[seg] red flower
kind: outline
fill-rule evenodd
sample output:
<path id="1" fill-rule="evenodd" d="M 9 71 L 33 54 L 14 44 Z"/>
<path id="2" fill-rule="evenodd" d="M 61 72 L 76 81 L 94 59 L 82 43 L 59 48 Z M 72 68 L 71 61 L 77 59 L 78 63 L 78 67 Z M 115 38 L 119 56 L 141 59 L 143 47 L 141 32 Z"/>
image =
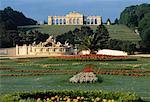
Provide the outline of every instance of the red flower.
<path id="1" fill-rule="evenodd" d="M 83 71 L 86 72 L 93 72 L 93 69 L 89 67 L 86 68 L 85 67 Z"/>

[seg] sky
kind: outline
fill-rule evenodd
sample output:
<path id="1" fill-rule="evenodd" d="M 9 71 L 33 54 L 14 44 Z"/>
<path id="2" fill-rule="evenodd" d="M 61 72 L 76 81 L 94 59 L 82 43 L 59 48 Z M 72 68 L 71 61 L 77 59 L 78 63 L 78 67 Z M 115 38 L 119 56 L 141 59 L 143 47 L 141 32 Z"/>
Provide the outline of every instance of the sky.
<path id="1" fill-rule="evenodd" d="M 81 13 L 85 15 L 95 15 L 102 16 L 103 22 L 105 22 L 109 17 L 112 22 L 116 19 L 114 18 L 119 18 L 121 12 L 127 7 L 131 5 L 138 5 L 144 3 L 150 3 L 150 0 L 0 0 L 0 10 L 2 10 L 6 7 L 9 6 L 18 11 L 23 12 L 23 15 L 24 13 L 26 17 L 32 18 L 38 21 L 38 22 L 45 21 L 43 20 L 47 21 L 48 16 L 52 15 L 61 15 L 59 16 L 65 15 L 70 12 L 72 11 L 76 11 Z"/>

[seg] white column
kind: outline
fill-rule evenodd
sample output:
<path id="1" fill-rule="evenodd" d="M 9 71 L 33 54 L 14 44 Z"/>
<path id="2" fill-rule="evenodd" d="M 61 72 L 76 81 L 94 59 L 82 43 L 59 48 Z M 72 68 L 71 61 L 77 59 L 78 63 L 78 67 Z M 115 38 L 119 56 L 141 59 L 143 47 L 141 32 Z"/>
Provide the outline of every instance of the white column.
<path id="1" fill-rule="evenodd" d="M 54 25 L 56 25 L 56 18 L 54 18 Z"/>
<path id="2" fill-rule="evenodd" d="M 28 49 L 28 53 L 29 55 L 31 51 L 32 53 L 32 49 L 31 44 L 29 44 Z"/>
<path id="3" fill-rule="evenodd" d="M 89 18 L 89 25 L 91 25 L 91 18 Z"/>
<path id="4" fill-rule="evenodd" d="M 17 43 L 16 48 L 16 55 L 19 55 L 19 47 Z"/>
<path id="5" fill-rule="evenodd" d="M 95 25 L 95 18 L 93 18 L 93 25 Z"/>
<path id="6" fill-rule="evenodd" d="M 55 26 L 57 24 L 56 21 L 56 17 L 55 20 Z"/>
<path id="7" fill-rule="evenodd" d="M 77 21 L 78 18 L 76 18 L 76 26 L 78 24 Z"/>

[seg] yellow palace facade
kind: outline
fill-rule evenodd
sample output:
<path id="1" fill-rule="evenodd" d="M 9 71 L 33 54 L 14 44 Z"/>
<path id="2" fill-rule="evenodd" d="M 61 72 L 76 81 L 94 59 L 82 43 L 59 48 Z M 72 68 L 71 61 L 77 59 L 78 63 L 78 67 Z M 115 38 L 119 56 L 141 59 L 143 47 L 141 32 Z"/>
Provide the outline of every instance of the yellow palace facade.
<path id="1" fill-rule="evenodd" d="M 72 12 L 71 12 L 64 16 L 48 16 L 48 25 L 101 25 L 102 21 L 102 17 L 100 16 L 85 16 L 82 14 L 74 11 Z"/>

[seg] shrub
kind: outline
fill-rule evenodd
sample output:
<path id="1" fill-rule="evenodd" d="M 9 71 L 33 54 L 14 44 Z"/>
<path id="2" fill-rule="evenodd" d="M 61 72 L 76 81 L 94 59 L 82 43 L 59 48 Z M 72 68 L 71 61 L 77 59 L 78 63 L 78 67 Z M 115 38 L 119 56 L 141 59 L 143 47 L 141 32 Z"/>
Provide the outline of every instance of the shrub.
<path id="1" fill-rule="evenodd" d="M 121 102 L 142 102 L 141 98 L 137 95 L 133 93 L 130 93 L 112 92 L 97 90 L 90 91 L 72 90 L 51 90 L 47 91 L 40 91 L 28 93 L 27 92 L 21 93 L 9 94 L 2 96 L 2 102 L 35 102 L 33 101 L 42 102 L 46 102 L 46 100 L 49 100 L 51 102 L 56 102 L 57 99 L 57 102 L 67 102 L 75 100 L 80 101 L 86 101 L 90 102 L 90 101 L 94 100 L 96 101 L 94 102 L 99 102 L 95 100 L 97 100 L 101 101 L 104 100 L 108 100 L 106 101 L 113 100 Z"/>

